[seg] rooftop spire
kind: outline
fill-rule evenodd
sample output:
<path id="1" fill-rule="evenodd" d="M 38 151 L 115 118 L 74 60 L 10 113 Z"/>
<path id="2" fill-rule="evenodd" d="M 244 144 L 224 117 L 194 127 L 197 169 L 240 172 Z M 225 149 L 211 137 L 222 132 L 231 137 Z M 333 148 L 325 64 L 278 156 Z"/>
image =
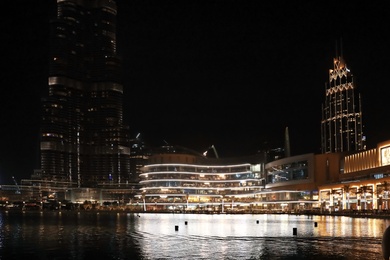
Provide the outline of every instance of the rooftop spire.
<path id="1" fill-rule="evenodd" d="M 289 134 L 288 127 L 286 127 L 285 130 L 285 157 L 290 157 L 291 155 L 290 149 L 290 145 Z"/>

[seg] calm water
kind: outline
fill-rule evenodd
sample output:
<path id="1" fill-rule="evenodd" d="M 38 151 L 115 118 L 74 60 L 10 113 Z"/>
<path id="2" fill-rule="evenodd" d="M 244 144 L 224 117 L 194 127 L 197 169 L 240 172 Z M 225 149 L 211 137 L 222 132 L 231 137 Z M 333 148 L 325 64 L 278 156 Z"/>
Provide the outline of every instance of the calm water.
<path id="1" fill-rule="evenodd" d="M 390 224 L 390 220 L 325 216 L 283 215 L 215 215 L 181 214 L 139 214 L 92 212 L 26 212 L 0 211 L 0 259 L 135 259 L 275 259 L 328 259 L 383 260 L 381 243 L 384 231 Z"/>

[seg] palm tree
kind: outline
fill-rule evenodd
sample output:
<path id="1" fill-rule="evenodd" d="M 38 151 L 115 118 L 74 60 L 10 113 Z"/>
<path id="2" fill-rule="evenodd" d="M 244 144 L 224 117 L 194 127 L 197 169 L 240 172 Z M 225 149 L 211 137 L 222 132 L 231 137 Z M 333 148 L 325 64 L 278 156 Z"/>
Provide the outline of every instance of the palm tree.
<path id="1" fill-rule="evenodd" d="M 343 193 L 345 193 L 347 198 L 347 207 L 346 207 L 349 211 L 350 209 L 350 192 L 351 188 L 349 184 L 347 184 L 343 186 Z"/>
<path id="2" fill-rule="evenodd" d="M 383 188 L 384 193 L 385 197 L 385 208 L 387 211 L 388 207 L 388 198 L 390 187 L 390 183 L 386 181 L 384 181 L 382 186 Z"/>
<path id="3" fill-rule="evenodd" d="M 341 194 L 340 193 L 338 190 L 334 189 L 333 189 L 329 191 L 328 194 L 330 197 L 330 203 L 331 209 L 334 208 L 334 199 L 335 195 Z"/>
<path id="4" fill-rule="evenodd" d="M 366 197 L 367 199 L 367 194 L 370 193 L 372 194 L 372 187 L 365 185 L 363 185 L 359 188 L 358 193 L 363 194 L 364 202 L 364 210 L 368 209 L 366 208 L 367 204 Z"/>
<path id="5" fill-rule="evenodd" d="M 378 191 L 378 195 L 381 194 L 383 194 L 383 198 L 385 202 L 385 207 L 383 208 L 388 209 L 388 196 L 390 187 L 390 183 L 386 181 L 384 181 L 380 186 L 380 191 Z"/>

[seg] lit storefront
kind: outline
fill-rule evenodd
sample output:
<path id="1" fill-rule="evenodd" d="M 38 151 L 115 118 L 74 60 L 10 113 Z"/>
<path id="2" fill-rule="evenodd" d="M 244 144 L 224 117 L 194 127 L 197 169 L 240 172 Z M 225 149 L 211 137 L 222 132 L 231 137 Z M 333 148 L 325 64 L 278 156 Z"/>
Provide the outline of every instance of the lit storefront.
<path id="1" fill-rule="evenodd" d="M 339 181 L 324 185 L 319 186 L 321 206 L 322 210 L 330 211 L 349 210 L 353 211 L 358 210 L 388 210 L 389 206 L 390 176 L 390 141 L 378 143 L 376 148 L 344 156 L 344 168 L 340 169 Z"/>

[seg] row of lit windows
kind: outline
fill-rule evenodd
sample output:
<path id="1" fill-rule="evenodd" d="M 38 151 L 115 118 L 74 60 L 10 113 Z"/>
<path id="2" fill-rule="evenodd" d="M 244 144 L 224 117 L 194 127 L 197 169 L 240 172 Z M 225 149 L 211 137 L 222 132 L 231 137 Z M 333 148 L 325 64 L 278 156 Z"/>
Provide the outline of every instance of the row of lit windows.
<path id="1" fill-rule="evenodd" d="M 160 173 L 147 174 L 143 174 L 139 177 L 141 177 L 146 181 L 154 180 L 171 179 L 184 179 L 196 181 L 199 180 L 217 181 L 240 180 L 255 179 L 259 177 L 252 173 L 236 174 L 228 174 L 212 175 L 208 175 L 196 174 L 184 172 L 173 172 L 175 173 L 167 172 L 158 172 Z"/>
<path id="2" fill-rule="evenodd" d="M 239 174 L 251 172 L 250 169 L 250 165 L 240 166 L 210 166 L 192 165 L 166 164 L 160 165 L 151 165 L 145 166 L 144 171 L 145 173 L 150 172 L 148 173 L 161 172 L 178 172 L 176 171 L 183 172 L 190 172 L 203 173 L 204 175 L 208 175 L 213 174 L 211 175 L 222 174 Z"/>
<path id="3" fill-rule="evenodd" d="M 179 194 L 198 195 L 196 194 L 203 195 L 210 195 L 222 197 L 222 196 L 241 195 L 247 195 L 251 194 L 252 195 L 259 192 L 261 187 L 255 187 L 244 189 L 234 189 L 236 190 L 228 189 L 225 190 L 221 189 L 218 190 L 214 189 L 206 189 L 202 188 L 196 189 L 192 189 L 186 188 L 182 189 L 181 190 L 179 186 L 178 188 L 172 188 L 163 190 L 159 189 L 151 189 L 153 190 L 144 189 L 145 193 L 146 196 L 148 194 L 153 195 L 157 195 L 161 197 L 168 196 L 166 195 L 173 194 Z"/>
<path id="4" fill-rule="evenodd" d="M 42 136 L 45 137 L 50 137 L 63 138 L 63 135 L 55 133 L 43 133 Z"/>
<path id="5" fill-rule="evenodd" d="M 196 182 L 187 182 L 183 180 L 179 180 L 175 181 L 171 180 L 173 181 L 168 181 L 150 182 L 146 183 L 142 181 L 140 182 L 143 186 L 144 188 L 151 187 L 156 187 L 160 188 L 165 187 L 173 188 L 171 187 L 193 188 L 208 188 L 212 189 L 227 188 L 232 188 L 251 187 L 255 186 L 258 187 L 260 186 L 260 182 L 256 180 L 253 180 L 245 182 Z"/>

